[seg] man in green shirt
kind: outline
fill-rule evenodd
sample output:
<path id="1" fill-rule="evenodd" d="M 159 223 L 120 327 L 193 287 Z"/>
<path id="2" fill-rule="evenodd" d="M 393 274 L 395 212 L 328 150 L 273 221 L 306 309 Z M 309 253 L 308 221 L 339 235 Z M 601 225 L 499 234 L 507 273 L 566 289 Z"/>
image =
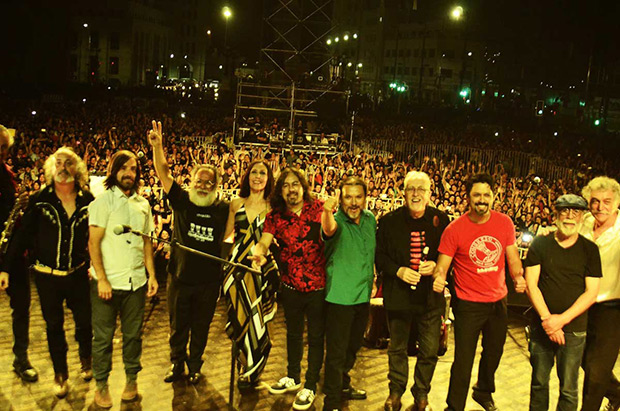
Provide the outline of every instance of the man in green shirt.
<path id="1" fill-rule="evenodd" d="M 369 314 L 369 304 L 374 275 L 374 259 L 376 243 L 376 220 L 373 214 L 365 209 L 367 189 L 365 182 L 357 177 L 347 177 L 341 183 L 335 197 L 325 201 L 322 219 L 322 227 L 325 246 L 327 280 L 326 289 L 327 314 L 326 323 L 326 358 L 324 388 L 325 395 L 324 410 L 340 409 L 342 399 L 366 399 L 366 392 L 351 387 L 348 373 L 354 365 L 356 354 L 361 345 Z M 334 215 L 339 200 L 342 205 Z"/>

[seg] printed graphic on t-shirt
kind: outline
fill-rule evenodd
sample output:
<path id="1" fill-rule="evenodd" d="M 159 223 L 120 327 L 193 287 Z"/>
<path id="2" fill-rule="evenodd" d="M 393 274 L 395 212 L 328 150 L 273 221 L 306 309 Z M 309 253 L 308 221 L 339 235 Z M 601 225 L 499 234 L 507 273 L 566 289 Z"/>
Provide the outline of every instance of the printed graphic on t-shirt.
<path id="1" fill-rule="evenodd" d="M 410 238 L 410 268 L 416 271 L 418 271 L 423 258 L 423 250 L 426 246 L 425 239 L 425 231 L 420 232 L 412 231 Z"/>
<path id="2" fill-rule="evenodd" d="M 194 223 L 190 223 L 190 230 L 188 234 L 189 237 L 193 238 L 198 241 L 203 242 L 207 241 L 212 243 L 214 240 L 213 232 L 213 228 L 209 227 L 205 227 L 198 225 Z"/>
<path id="3" fill-rule="evenodd" d="M 477 267 L 477 273 L 491 272 L 499 270 L 498 263 L 502 255 L 503 248 L 499 240 L 491 236 L 486 235 L 477 238 L 473 241 L 470 247 L 469 252 L 470 259 Z"/>

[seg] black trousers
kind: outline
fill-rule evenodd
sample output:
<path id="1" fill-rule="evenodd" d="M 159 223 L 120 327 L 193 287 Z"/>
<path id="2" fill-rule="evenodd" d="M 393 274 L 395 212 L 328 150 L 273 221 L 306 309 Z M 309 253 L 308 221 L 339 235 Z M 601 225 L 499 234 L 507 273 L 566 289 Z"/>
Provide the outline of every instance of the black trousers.
<path id="1" fill-rule="evenodd" d="M 168 303 L 171 331 L 169 342 L 171 351 L 170 358 L 172 363 L 187 363 L 190 373 L 200 372 L 203 363 L 202 359 L 207 343 L 209 330 L 220 292 L 220 283 L 211 283 L 192 285 L 182 283 L 170 276 L 171 280 L 168 285 Z M 187 351 L 188 341 L 189 343 L 189 357 Z"/>
<path id="2" fill-rule="evenodd" d="M 325 371 L 323 391 L 325 393 L 324 408 L 328 409 L 341 408 L 341 389 L 350 387 L 350 380 L 349 371 L 353 368 L 357 353 L 361 347 L 364 334 L 368 320 L 369 312 L 369 304 L 365 303 L 354 305 L 340 305 L 327 302 L 326 311 L 326 352 Z"/>
<path id="3" fill-rule="evenodd" d="M 620 309 L 620 305 L 611 305 L 602 303 L 592 305 L 588 312 L 588 325 L 583 366 L 585 373 L 583 391 L 582 411 L 598 410 L 604 396 L 614 401 L 620 401 L 620 383 L 613 374 L 613 370 L 620 348 Z"/>
<path id="4" fill-rule="evenodd" d="M 46 323 L 48 346 L 55 374 L 68 375 L 67 356 L 68 348 L 64 328 L 64 301 L 66 301 L 67 307 L 71 310 L 75 324 L 75 338 L 79 346 L 79 356 L 84 359 L 92 356 L 92 337 L 90 291 L 87 268 L 83 267 L 74 273 L 64 277 L 34 272 L 34 277 L 40 300 L 43 317 Z"/>
<path id="5" fill-rule="evenodd" d="M 481 332 L 483 349 L 479 365 L 478 380 L 473 389 L 481 398 L 490 400 L 495 389 L 494 376 L 502 356 L 507 330 L 507 301 L 506 298 L 493 303 L 480 303 L 461 300 L 457 300 L 454 308 L 455 322 L 454 326 L 455 338 L 455 355 L 451 370 L 449 389 L 447 399 L 448 409 L 456 411 L 463 411 L 466 403 L 477 344 Z"/>
<path id="6" fill-rule="evenodd" d="M 28 362 L 28 356 L 27 352 L 29 344 L 29 312 L 31 300 L 30 277 L 29 271 L 26 267 L 24 261 L 23 264 L 16 264 L 16 270 L 9 275 L 9 286 L 6 291 L 9 297 L 12 317 L 13 342 L 14 364 L 23 364 Z"/>
<path id="7" fill-rule="evenodd" d="M 324 349 L 325 317 L 325 289 L 303 293 L 282 285 L 280 293 L 281 302 L 284 309 L 285 320 L 287 329 L 287 349 L 288 377 L 293 378 L 296 382 L 300 382 L 301 362 L 303 355 L 303 333 L 306 317 L 308 322 L 308 365 L 304 387 L 311 390 L 316 391 L 317 384 L 323 363 Z"/>
<path id="8" fill-rule="evenodd" d="M 409 372 L 407 351 L 413 322 L 418 332 L 417 338 L 419 345 L 414 374 L 414 384 L 411 391 L 416 400 L 426 400 L 431 389 L 431 381 L 437 364 L 442 322 L 441 317 L 445 311 L 445 307 L 433 308 L 420 307 L 419 309 L 403 310 L 388 310 L 387 315 L 390 334 L 390 341 L 388 349 L 389 370 L 388 375 L 390 393 L 402 395 L 407 387 Z"/>

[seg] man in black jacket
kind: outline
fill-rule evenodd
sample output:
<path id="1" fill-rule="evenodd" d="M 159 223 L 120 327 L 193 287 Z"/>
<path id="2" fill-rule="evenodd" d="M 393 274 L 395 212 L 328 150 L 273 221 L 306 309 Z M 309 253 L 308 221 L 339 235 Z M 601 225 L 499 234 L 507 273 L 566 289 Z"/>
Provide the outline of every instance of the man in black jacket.
<path id="1" fill-rule="evenodd" d="M 417 324 L 419 349 L 414 375 L 414 385 L 411 390 L 415 400 L 413 410 L 418 411 L 425 410 L 428 405 L 428 395 L 432 378 L 438 358 L 442 314 L 445 310 L 445 297 L 432 291 L 433 279 L 432 275 L 438 254 L 438 248 L 441 236 L 449 221 L 446 214 L 428 205 L 431 191 L 431 183 L 428 175 L 422 172 L 412 171 L 405 178 L 405 193 L 406 205 L 391 212 L 380 219 L 377 234 L 376 263 L 377 271 L 383 275 L 383 293 L 390 331 L 390 344 L 388 349 L 389 367 L 388 377 L 390 394 L 384 405 L 384 410 L 399 410 L 401 406 L 401 397 L 407 387 L 408 371 L 407 348 L 412 320 Z"/>
<path id="2" fill-rule="evenodd" d="M 10 245 L 0 275 L 0 283 L 16 271 L 16 262 L 28 249 L 40 301 L 42 313 L 45 320 L 48 345 L 55 375 L 54 392 L 58 398 L 65 397 L 69 391 L 68 382 L 67 344 L 64 328 L 64 301 L 72 312 L 75 324 L 75 337 L 79 344 L 79 354 L 81 362 L 81 377 L 88 382 L 92 377 L 92 335 L 88 272 L 89 258 L 87 247 L 88 241 L 88 206 L 94 197 L 85 188 L 88 181 L 87 169 L 83 161 L 69 148 L 62 147 L 46 160 L 44 167 L 47 186 L 31 196 L 20 227 Z"/>

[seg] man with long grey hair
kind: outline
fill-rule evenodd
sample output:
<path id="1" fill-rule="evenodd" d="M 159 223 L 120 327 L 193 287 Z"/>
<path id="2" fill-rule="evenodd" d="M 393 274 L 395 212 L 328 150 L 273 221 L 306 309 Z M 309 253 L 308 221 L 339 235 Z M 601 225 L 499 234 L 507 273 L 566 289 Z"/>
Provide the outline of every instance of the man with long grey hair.
<path id="1" fill-rule="evenodd" d="M 64 301 L 72 312 L 75 324 L 75 337 L 79 345 L 82 378 L 87 381 L 92 378 L 92 335 L 88 272 L 89 255 L 87 247 L 89 234 L 88 223 L 88 206 L 94 198 L 85 188 L 87 181 L 86 167 L 81 158 L 70 148 L 62 147 L 49 157 L 44 164 L 47 186 L 31 196 L 20 226 L 15 232 L 0 274 L 0 284 L 9 280 L 9 273 L 15 272 L 20 256 L 28 249 L 45 323 L 49 349 L 55 374 L 54 393 L 59 398 L 66 396 L 69 389 L 68 384 L 67 343 L 64 330 Z"/>
<path id="2" fill-rule="evenodd" d="M 171 352 L 170 357 L 172 366 L 164 378 L 164 382 L 172 382 L 182 377 L 187 363 L 189 374 L 189 381 L 193 384 L 197 384 L 201 378 L 202 356 L 206 347 L 209 330 L 219 295 L 222 280 L 220 264 L 173 246 L 168 268 L 171 278 L 168 288 L 168 303 L 171 331 L 169 340 Z M 217 188 L 219 181 L 219 176 L 216 168 L 208 164 L 194 166 L 189 190 L 182 189 L 172 176 L 163 148 L 161 122 L 153 122 L 148 137 L 153 149 L 153 157 L 155 169 L 174 212 L 173 240 L 182 245 L 219 257 L 228 214 L 228 204 L 217 199 Z M 186 350 L 189 342 L 189 356 Z"/>

